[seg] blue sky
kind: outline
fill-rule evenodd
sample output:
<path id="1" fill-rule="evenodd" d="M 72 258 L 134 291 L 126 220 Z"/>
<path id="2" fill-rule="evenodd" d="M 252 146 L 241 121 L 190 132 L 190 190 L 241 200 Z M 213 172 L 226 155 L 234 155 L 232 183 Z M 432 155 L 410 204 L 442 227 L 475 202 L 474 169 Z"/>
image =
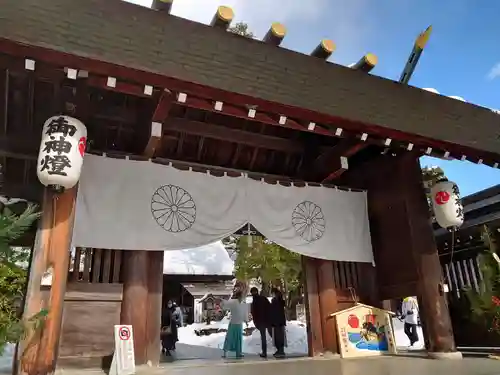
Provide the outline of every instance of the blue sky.
<path id="1" fill-rule="evenodd" d="M 275 21 L 284 23 L 289 30 L 282 47 L 302 52 L 309 53 L 322 38 L 333 39 L 338 47 L 331 60 L 345 66 L 356 61 L 365 53 L 372 52 L 378 56 L 379 62 L 373 73 L 387 78 L 398 80 L 417 35 L 429 25 L 433 25 L 433 33 L 410 83 L 415 86 L 436 88 L 441 94 L 459 96 L 470 102 L 487 107 L 500 109 L 500 48 L 498 40 L 500 33 L 500 0 L 472 0 L 296 0 L 271 1 L 267 0 L 175 0 L 172 13 L 182 17 L 208 23 L 219 5 L 230 5 L 236 13 L 236 21 L 245 21 L 258 37 L 262 37 L 271 23 Z M 458 183 L 464 196 L 500 182 L 500 170 L 460 161 L 446 161 L 423 157 L 421 165 L 440 165 L 449 178 Z M 128 0 L 148 7 L 152 0 Z"/>

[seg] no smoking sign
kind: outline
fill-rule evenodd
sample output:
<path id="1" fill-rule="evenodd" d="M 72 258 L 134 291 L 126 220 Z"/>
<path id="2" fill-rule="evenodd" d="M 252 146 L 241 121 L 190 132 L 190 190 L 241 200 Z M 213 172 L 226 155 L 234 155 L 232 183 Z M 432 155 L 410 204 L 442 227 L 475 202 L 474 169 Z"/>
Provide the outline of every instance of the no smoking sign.
<path id="1" fill-rule="evenodd" d="M 129 340 L 131 335 L 130 331 L 128 327 L 120 327 L 119 332 L 119 336 L 121 340 Z"/>

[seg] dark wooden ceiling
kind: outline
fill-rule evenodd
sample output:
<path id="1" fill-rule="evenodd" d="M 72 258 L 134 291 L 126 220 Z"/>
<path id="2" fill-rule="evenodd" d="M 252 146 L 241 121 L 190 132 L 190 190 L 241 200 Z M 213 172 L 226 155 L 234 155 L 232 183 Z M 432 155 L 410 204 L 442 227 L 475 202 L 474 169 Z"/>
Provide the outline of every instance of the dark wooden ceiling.
<path id="1" fill-rule="evenodd" d="M 333 183 L 347 168 L 340 163 L 341 155 L 360 164 L 369 156 L 383 151 L 382 141 L 361 141 L 358 136 L 342 131 L 337 138 L 328 128 L 315 124 L 315 132 L 307 131 L 311 125 L 286 119 L 286 126 L 280 123 L 280 117 L 260 112 L 250 117 L 251 108 L 235 107 L 223 103 L 221 110 L 214 102 L 191 95 L 183 99 L 183 94 L 151 88 L 151 95 L 144 93 L 145 87 L 121 81 L 113 87 L 108 86 L 106 77 L 91 76 L 86 72 L 80 72 L 78 79 L 69 79 L 67 70 L 38 63 L 35 70 L 26 69 L 26 60 L 0 55 L 0 160 L 3 167 L 3 194 L 37 200 L 41 187 L 36 176 L 36 162 L 43 123 L 51 116 L 62 113 L 77 117 L 86 124 L 88 131 L 87 152 L 121 156 L 125 155 L 200 164 L 233 170 L 249 171 L 285 179 L 305 180 L 315 182 Z M 161 137 L 152 137 L 152 122 L 163 123 Z"/>

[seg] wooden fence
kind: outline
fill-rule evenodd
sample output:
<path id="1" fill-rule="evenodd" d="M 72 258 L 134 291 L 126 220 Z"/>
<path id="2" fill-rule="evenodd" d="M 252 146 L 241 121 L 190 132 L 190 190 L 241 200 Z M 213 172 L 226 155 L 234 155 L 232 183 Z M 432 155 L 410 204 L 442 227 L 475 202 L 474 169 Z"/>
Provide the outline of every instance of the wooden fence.
<path id="1" fill-rule="evenodd" d="M 456 252 L 455 257 L 448 253 L 441 256 L 441 262 L 445 284 L 449 286 L 448 300 L 455 338 L 457 346 L 466 347 L 500 347 L 500 335 L 489 331 L 489 327 L 479 323 L 474 320 L 471 313 L 471 307 L 465 292 L 468 288 L 474 290 L 480 294 L 483 277 L 480 267 L 480 260 L 481 254 L 487 250 L 482 244 L 466 250 Z"/>
<path id="2" fill-rule="evenodd" d="M 76 248 L 73 256 L 70 261 L 68 277 L 70 282 L 101 283 L 105 284 L 110 283 L 121 283 L 122 279 L 121 270 L 123 251 L 121 250 L 95 249 L 89 248 Z"/>

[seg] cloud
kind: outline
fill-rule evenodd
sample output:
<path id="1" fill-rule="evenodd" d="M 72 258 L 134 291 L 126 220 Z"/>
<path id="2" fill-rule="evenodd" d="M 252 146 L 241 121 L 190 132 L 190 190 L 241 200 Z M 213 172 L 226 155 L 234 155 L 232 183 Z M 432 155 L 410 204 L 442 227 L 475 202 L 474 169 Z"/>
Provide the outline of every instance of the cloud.
<path id="1" fill-rule="evenodd" d="M 499 62 L 492 67 L 487 76 L 488 79 L 491 80 L 495 79 L 499 77 L 500 77 L 500 62 Z"/>

